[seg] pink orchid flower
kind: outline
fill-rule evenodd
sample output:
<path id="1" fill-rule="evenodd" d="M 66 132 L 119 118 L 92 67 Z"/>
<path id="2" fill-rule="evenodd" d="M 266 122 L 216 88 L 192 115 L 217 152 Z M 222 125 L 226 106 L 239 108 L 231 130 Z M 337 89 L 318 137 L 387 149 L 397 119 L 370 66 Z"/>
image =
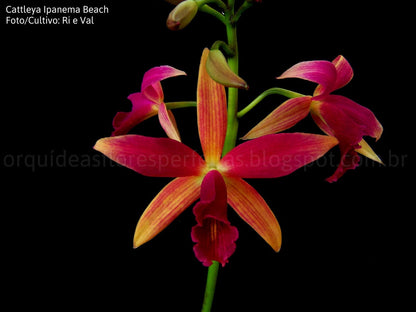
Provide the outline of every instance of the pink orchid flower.
<path id="1" fill-rule="evenodd" d="M 127 133 L 135 126 L 141 122 L 157 114 L 161 125 L 165 131 L 169 138 L 180 141 L 180 137 L 172 111 L 168 111 L 164 102 L 164 94 L 161 86 L 160 81 L 171 77 L 182 75 L 186 75 L 186 73 L 169 66 L 161 66 L 159 67 L 155 67 L 146 72 L 144 75 L 141 87 L 141 92 L 131 94 L 128 98 L 132 103 L 132 110 L 129 112 L 118 112 L 113 119 L 113 125 L 114 129 L 112 136 L 122 135 Z"/>
<path id="2" fill-rule="evenodd" d="M 277 108 L 245 135 L 242 139 L 252 139 L 268 134 L 280 132 L 293 126 L 298 122 L 306 117 L 310 111 L 315 122 L 325 133 L 338 138 L 341 154 L 341 161 L 335 173 L 326 180 L 335 183 L 347 170 L 356 168 L 360 159 L 357 152 L 375 161 L 382 162 L 363 138 L 363 136 L 370 136 L 378 140 L 382 134 L 383 128 L 372 112 L 368 109 L 343 96 L 330 94 L 334 91 L 346 85 L 353 78 L 353 71 L 350 65 L 343 56 L 339 56 L 332 61 L 309 61 L 296 64 L 281 75 L 278 79 L 289 78 L 299 78 L 317 83 L 318 85 L 314 92 L 313 96 L 306 96 L 289 99 Z"/>
<path id="3" fill-rule="evenodd" d="M 238 236 L 238 230 L 227 220 L 227 205 L 231 206 L 236 213 L 246 222 L 277 252 L 281 246 L 281 232 L 277 219 L 261 195 L 242 178 L 272 178 L 284 176 L 317 159 L 338 143 L 336 139 L 330 136 L 299 133 L 273 134 L 243 143 L 221 158 L 226 133 L 227 119 L 225 88 L 210 78 L 205 66 L 209 50 L 205 49 L 202 55 L 197 88 L 197 123 L 204 159 L 183 143 L 167 138 L 155 138 L 136 135 L 126 135 L 99 139 L 94 148 L 118 163 L 146 176 L 175 178 L 160 191 L 145 210 L 137 225 L 134 237 L 134 248 L 149 241 L 164 229 L 190 205 L 200 198 L 193 211 L 196 217 L 197 224 L 192 229 L 191 237 L 196 244 L 194 248 L 195 255 L 205 266 L 209 266 L 214 260 L 219 262 L 224 266 L 235 249 L 235 242 Z"/>

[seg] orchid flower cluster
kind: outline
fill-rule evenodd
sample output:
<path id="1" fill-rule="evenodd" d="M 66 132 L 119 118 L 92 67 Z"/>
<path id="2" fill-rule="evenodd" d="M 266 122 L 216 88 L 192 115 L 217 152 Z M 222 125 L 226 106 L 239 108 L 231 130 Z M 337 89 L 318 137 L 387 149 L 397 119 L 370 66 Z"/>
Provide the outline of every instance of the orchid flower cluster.
<path id="1" fill-rule="evenodd" d="M 298 78 L 316 83 L 317 87 L 311 96 L 276 87 L 266 90 L 243 109 L 238 109 L 239 89 L 248 89 L 247 83 L 238 74 L 239 58 L 236 24 L 244 12 L 260 0 L 244 1 L 236 11 L 234 0 L 186 0 L 173 3 L 177 4 L 168 17 L 167 26 L 173 30 L 180 30 L 187 26 L 199 11 L 210 14 L 225 25 L 228 42 L 216 41 L 211 48 L 202 50 L 195 101 L 165 103 L 161 80 L 187 74 L 183 71 L 169 66 L 153 67 L 144 74 L 140 92 L 131 94 L 128 98 L 132 104 L 131 112 L 117 112 L 114 118 L 112 135 L 98 140 L 94 148 L 114 161 L 143 175 L 153 177 L 168 177 L 175 178 L 161 190 L 146 208 L 138 222 L 134 236 L 134 248 L 138 247 L 155 237 L 186 209 L 196 202 L 193 208 L 195 223 L 191 230 L 191 239 L 195 244 L 193 248 L 196 258 L 205 266 L 209 267 L 206 292 L 203 311 L 209 311 L 211 307 L 216 275 L 220 264 L 224 267 L 235 250 L 239 230 L 228 221 L 227 212 L 229 206 L 277 252 L 281 247 L 281 228 L 272 210 L 260 194 L 243 179 L 248 178 L 276 178 L 285 176 L 325 155 L 333 147 L 338 146 L 341 155 L 339 165 L 327 181 L 335 182 L 348 170 L 357 168 L 360 154 L 378 162 L 382 162 L 363 137 L 368 136 L 379 139 L 384 129 L 370 110 L 343 96 L 331 93 L 346 85 L 353 78 L 353 69 L 343 56 L 338 56 L 332 61 L 307 61 L 296 64 L 280 75 L 276 79 Z M 279 94 L 288 98 L 241 138 L 243 143 L 237 144 L 238 121 L 266 97 L 273 94 Z M 183 107 L 195 107 L 200 142 L 202 147 L 203 157 L 182 142 L 179 130 L 172 111 Z M 167 137 L 150 137 L 128 133 L 143 121 L 156 115 Z M 294 126 L 310 114 L 323 134 L 282 132 Z"/>

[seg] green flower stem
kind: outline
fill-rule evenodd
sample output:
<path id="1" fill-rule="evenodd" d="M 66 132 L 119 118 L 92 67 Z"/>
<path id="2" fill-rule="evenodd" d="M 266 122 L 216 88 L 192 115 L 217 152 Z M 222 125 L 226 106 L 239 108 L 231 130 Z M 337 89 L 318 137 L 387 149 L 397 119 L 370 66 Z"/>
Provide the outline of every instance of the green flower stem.
<path id="1" fill-rule="evenodd" d="M 237 117 L 240 118 L 244 116 L 246 114 L 258 104 L 265 98 L 270 95 L 276 94 L 286 96 L 284 97 L 291 98 L 295 98 L 304 96 L 305 95 L 282 88 L 270 88 L 262 93 L 243 109 L 237 113 Z"/>
<path id="2" fill-rule="evenodd" d="M 224 10 L 228 9 L 227 8 L 227 5 L 221 0 L 194 0 L 199 7 L 203 6 L 204 5 L 212 3 L 217 5 L 220 8 Z"/>
<path id="3" fill-rule="evenodd" d="M 236 23 L 244 12 L 248 9 L 252 7 L 253 3 L 251 2 L 245 1 L 238 10 L 234 16 L 232 20 L 233 23 Z"/>
<path id="4" fill-rule="evenodd" d="M 213 16 L 223 23 L 224 24 L 226 24 L 225 17 L 219 12 L 213 8 L 206 4 L 199 7 L 199 11 L 209 14 Z"/>
<path id="5" fill-rule="evenodd" d="M 205 293 L 203 304 L 201 312 L 210 312 L 211 310 L 213 300 L 215 291 L 216 283 L 219 267 L 219 262 L 215 261 L 213 261 L 211 266 L 208 269 L 207 279 Z"/>
<path id="6" fill-rule="evenodd" d="M 225 141 L 223 151 L 223 156 L 228 153 L 231 149 L 235 147 L 237 137 L 238 125 L 237 113 L 238 109 L 238 88 L 228 88 L 228 97 L 227 120 L 227 129 Z M 228 42 L 229 47 L 234 51 L 234 56 L 228 58 L 228 64 L 230 68 L 234 73 L 238 75 L 239 60 L 239 56 L 237 40 L 237 32 L 236 25 L 231 22 L 233 11 L 234 1 L 228 1 L 233 4 L 231 11 L 225 16 L 229 18 L 226 26 Z"/>
<path id="7" fill-rule="evenodd" d="M 195 101 L 182 101 L 180 102 L 169 102 L 165 103 L 166 107 L 168 110 L 180 108 L 191 107 L 195 107 L 197 106 L 197 102 Z"/>

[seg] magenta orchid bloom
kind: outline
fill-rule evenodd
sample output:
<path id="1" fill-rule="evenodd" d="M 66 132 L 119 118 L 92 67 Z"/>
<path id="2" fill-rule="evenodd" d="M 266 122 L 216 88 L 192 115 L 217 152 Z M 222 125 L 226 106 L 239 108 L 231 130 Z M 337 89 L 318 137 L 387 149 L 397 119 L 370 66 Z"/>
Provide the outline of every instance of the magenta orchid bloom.
<path id="1" fill-rule="evenodd" d="M 116 136 L 126 134 L 135 126 L 141 122 L 157 114 L 159 117 L 160 124 L 165 131 L 169 138 L 180 141 L 180 137 L 172 111 L 168 111 L 164 102 L 164 94 L 161 86 L 160 81 L 171 77 L 182 75 L 186 75 L 186 73 L 169 66 L 161 66 L 159 67 L 155 67 L 146 72 L 144 75 L 141 87 L 141 92 L 131 94 L 128 98 L 132 103 L 132 110 L 129 112 L 118 112 L 113 120 L 113 124 L 114 130 L 111 136 Z"/>
<path id="2" fill-rule="evenodd" d="M 206 267 L 214 261 L 218 261 L 224 266 L 235 249 L 235 242 L 238 237 L 238 230 L 227 220 L 227 205 L 231 206 L 238 215 L 246 222 L 277 252 L 281 246 L 281 232 L 277 219 L 265 201 L 257 191 L 246 182 L 242 178 L 272 178 L 284 176 L 317 159 L 339 142 L 331 136 L 299 133 L 272 134 L 238 145 L 221 159 L 226 132 L 227 119 L 225 87 L 211 79 L 205 68 L 209 50 L 205 49 L 202 55 L 197 88 L 197 116 L 198 128 L 204 159 L 191 149 L 182 143 L 168 138 L 155 138 L 136 135 L 124 135 L 99 139 L 94 148 L 118 163 L 146 176 L 175 178 L 160 191 L 145 210 L 137 225 L 134 237 L 134 248 L 149 241 L 165 228 L 188 207 L 200 198 L 193 211 L 195 215 L 197 224 L 192 229 L 191 237 L 196 244 L 194 248 L 195 255 Z"/>
<path id="3" fill-rule="evenodd" d="M 325 133 L 338 138 L 341 155 L 341 161 L 335 173 L 326 180 L 335 183 L 347 170 L 356 168 L 359 162 L 358 152 L 376 161 L 382 162 L 362 137 L 370 136 L 378 140 L 382 134 L 383 128 L 372 112 L 368 109 L 343 96 L 330 94 L 334 91 L 346 85 L 353 78 L 353 71 L 350 65 L 343 56 L 339 56 L 331 62 L 327 61 L 311 61 L 298 63 L 282 74 L 278 79 L 289 78 L 299 78 L 317 83 L 318 85 L 314 92 L 313 96 L 305 96 L 289 99 L 272 112 L 245 135 L 242 139 L 251 139 L 288 129 L 307 116 L 310 111 L 315 122 Z"/>

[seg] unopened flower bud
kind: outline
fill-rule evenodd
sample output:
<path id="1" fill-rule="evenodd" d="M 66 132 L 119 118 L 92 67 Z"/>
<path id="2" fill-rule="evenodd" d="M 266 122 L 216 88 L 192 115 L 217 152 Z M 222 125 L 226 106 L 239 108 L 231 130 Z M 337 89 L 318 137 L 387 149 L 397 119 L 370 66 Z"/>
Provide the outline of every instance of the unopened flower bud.
<path id="1" fill-rule="evenodd" d="M 233 87 L 247 90 L 248 86 L 246 82 L 240 77 L 233 72 L 229 66 L 226 59 L 220 50 L 214 49 L 209 52 L 206 64 L 206 68 L 208 73 L 213 80 L 227 87 Z"/>
<path id="2" fill-rule="evenodd" d="M 171 30 L 180 30 L 187 26 L 192 20 L 195 16 L 198 10 L 198 4 L 193 0 L 187 0 L 178 4 L 171 12 L 168 17 L 167 22 L 167 27 Z"/>

